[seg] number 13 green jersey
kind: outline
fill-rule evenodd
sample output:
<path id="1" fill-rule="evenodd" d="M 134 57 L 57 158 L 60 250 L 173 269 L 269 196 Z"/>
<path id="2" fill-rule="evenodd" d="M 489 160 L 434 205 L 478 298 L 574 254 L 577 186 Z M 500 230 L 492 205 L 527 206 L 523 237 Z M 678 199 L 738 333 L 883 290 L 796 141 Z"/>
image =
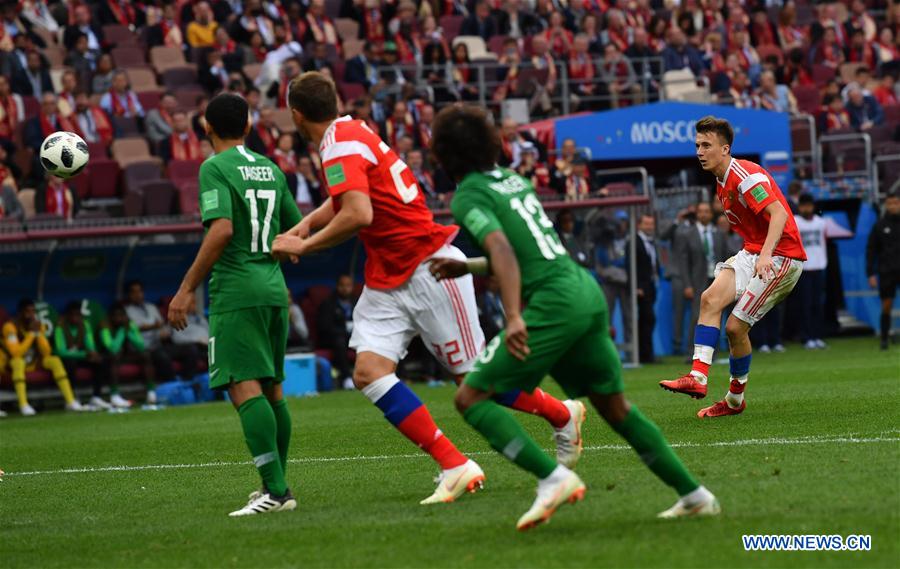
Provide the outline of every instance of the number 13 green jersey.
<path id="1" fill-rule="evenodd" d="M 207 228 L 214 219 L 229 218 L 233 225 L 233 237 L 213 268 L 209 283 L 210 313 L 220 313 L 249 307 L 266 306 L 287 307 L 286 285 L 279 262 L 271 256 L 271 244 L 275 237 L 300 221 L 301 216 L 283 173 L 275 164 L 265 157 L 239 145 L 205 160 L 200 169 L 199 180 L 199 197 L 202 220 Z"/>
<path id="2" fill-rule="evenodd" d="M 529 305 L 540 304 L 541 311 L 554 320 L 575 309 L 585 313 L 606 309 L 605 300 L 595 280 L 572 260 L 560 241 L 552 222 L 547 216 L 530 183 L 512 171 L 500 167 L 489 171 L 470 173 L 460 182 L 451 203 L 451 210 L 456 221 L 461 224 L 479 246 L 483 247 L 485 236 L 499 229 L 505 234 L 513 249 L 520 267 L 523 297 Z"/>

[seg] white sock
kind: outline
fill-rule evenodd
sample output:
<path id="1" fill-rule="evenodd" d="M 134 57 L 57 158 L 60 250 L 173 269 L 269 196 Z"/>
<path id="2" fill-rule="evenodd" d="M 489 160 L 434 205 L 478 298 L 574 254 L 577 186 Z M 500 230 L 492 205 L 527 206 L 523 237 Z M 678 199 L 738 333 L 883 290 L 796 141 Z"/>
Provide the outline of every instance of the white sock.
<path id="1" fill-rule="evenodd" d="M 695 344 L 692 360 L 700 360 L 703 364 L 711 365 L 712 363 L 715 347 L 698 344 Z M 707 382 L 707 375 L 695 370 L 691 370 L 690 375 L 694 376 L 700 383 L 705 385 Z"/>
<path id="2" fill-rule="evenodd" d="M 568 475 L 571 471 L 566 467 L 560 464 L 553 470 L 549 476 L 545 478 L 540 480 L 540 484 L 552 484 L 556 483 L 560 481 Z"/>
<path id="3" fill-rule="evenodd" d="M 707 489 L 702 485 L 693 491 L 681 497 L 680 499 L 683 504 L 694 505 L 705 502 L 713 498 L 715 496 Z"/>
<path id="4" fill-rule="evenodd" d="M 377 403 L 390 389 L 400 381 L 394 372 L 376 380 L 361 389 L 362 393 L 373 403 Z"/>
<path id="5" fill-rule="evenodd" d="M 731 408 L 736 409 L 740 407 L 744 399 L 744 395 L 743 392 L 739 393 L 734 393 L 729 389 L 725 397 L 725 401 Z M 748 374 L 737 378 L 731 377 L 732 381 L 736 380 L 744 386 L 748 380 Z"/>

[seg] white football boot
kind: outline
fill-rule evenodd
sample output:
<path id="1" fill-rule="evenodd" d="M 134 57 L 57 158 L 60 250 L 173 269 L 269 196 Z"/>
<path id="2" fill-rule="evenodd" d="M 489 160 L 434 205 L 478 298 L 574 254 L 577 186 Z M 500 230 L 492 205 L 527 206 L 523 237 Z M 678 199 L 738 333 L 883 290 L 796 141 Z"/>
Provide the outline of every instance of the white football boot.
<path id="1" fill-rule="evenodd" d="M 32 416 L 36 415 L 36 412 L 34 408 L 29 405 L 31 404 L 27 404 L 21 407 L 20 408 L 20 412 L 22 416 Z"/>
<path id="2" fill-rule="evenodd" d="M 518 520 L 517 527 L 518 531 L 525 531 L 548 521 L 559 507 L 567 502 L 573 504 L 583 499 L 586 491 L 586 487 L 580 478 L 565 466 L 560 465 L 545 479 L 538 482 L 537 497 L 531 508 Z"/>
<path id="3" fill-rule="evenodd" d="M 113 407 L 126 409 L 132 407 L 132 402 L 124 398 L 118 393 L 113 393 L 110 398 L 110 402 Z"/>
<path id="4" fill-rule="evenodd" d="M 570 469 L 574 469 L 582 453 L 583 445 L 582 434 L 582 425 L 586 416 L 586 410 L 584 404 L 575 400 L 567 400 L 562 403 L 570 410 L 570 421 L 564 426 L 555 430 L 554 437 L 557 447 L 557 461 Z"/>
<path id="5" fill-rule="evenodd" d="M 704 487 L 702 486 L 692 493 L 682 497 L 670 508 L 658 514 L 658 518 L 670 519 L 683 517 L 706 516 L 712 516 L 717 515 L 721 512 L 721 508 L 716 497 Z"/>
<path id="6" fill-rule="evenodd" d="M 461 466 L 443 471 L 438 478 L 438 486 L 433 494 L 419 503 L 424 505 L 452 502 L 467 492 L 472 493 L 483 488 L 485 476 L 479 465 L 470 459 Z"/>
<path id="7" fill-rule="evenodd" d="M 297 501 L 289 491 L 282 497 L 273 497 L 269 492 L 263 493 L 258 491 L 251 494 L 251 497 L 246 506 L 229 514 L 230 517 L 240 517 L 266 513 L 295 510 L 297 506 Z"/>

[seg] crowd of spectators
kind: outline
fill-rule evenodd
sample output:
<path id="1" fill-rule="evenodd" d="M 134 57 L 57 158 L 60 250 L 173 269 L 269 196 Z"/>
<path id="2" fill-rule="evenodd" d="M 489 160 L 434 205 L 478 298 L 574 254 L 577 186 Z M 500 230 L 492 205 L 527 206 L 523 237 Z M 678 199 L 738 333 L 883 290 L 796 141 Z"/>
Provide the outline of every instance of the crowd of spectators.
<path id="1" fill-rule="evenodd" d="M 572 108 L 616 108 L 658 98 L 664 72 L 686 70 L 707 84 L 716 100 L 736 106 L 815 114 L 823 132 L 844 129 L 868 130 L 900 121 L 896 76 L 900 70 L 900 5 L 861 0 L 814 4 L 692 0 L 674 4 L 650 0 L 619 1 L 499 0 L 328 0 L 218 0 L 134 2 L 130 0 L 61 1 L 23 0 L 4 3 L 0 17 L 0 138 L 3 185 L 12 189 L 0 192 L 0 215 L 10 217 L 39 214 L 73 217 L 84 199 L 98 197 L 95 179 L 87 175 L 66 183 L 44 176 L 37 155 L 42 139 L 53 130 L 71 130 L 88 140 L 97 175 L 111 176 L 97 161 L 112 162 L 125 171 L 109 198 L 140 190 L 126 170 L 136 162 L 158 161 L 172 179 L 176 193 L 191 193 L 191 185 L 172 174 L 172 162 L 197 163 L 213 151 L 205 139 L 202 114 L 208 98 L 221 90 L 240 93 L 250 101 L 255 123 L 247 146 L 273 158 L 289 177 L 299 203 L 314 206 L 322 200 L 318 153 L 297 136 L 285 105 L 289 80 L 308 69 L 329 74 L 338 83 L 342 110 L 366 122 L 414 166 L 424 193 L 438 201 L 453 185 L 431 162 L 427 151 L 435 108 L 453 101 L 486 101 L 492 105 L 512 97 L 528 99 L 532 116 L 560 113 L 564 78 Z M 572 200 L 596 191 L 584 156 L 554 156 L 516 123 L 504 124 L 504 163 L 527 174 L 541 188 Z M 162 206 L 139 205 L 132 213 L 194 211 L 189 199 L 161 198 Z M 137 137 L 148 141 L 143 149 L 115 143 Z M 22 188 L 36 189 L 25 199 L 15 199 Z"/>

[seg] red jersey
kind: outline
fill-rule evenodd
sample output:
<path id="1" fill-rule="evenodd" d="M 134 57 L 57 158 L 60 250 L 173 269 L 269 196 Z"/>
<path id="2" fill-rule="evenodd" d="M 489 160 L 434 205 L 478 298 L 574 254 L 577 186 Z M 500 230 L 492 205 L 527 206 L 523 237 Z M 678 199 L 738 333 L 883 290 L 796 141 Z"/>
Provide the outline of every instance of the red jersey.
<path id="1" fill-rule="evenodd" d="M 373 211 L 372 224 L 358 232 L 366 251 L 365 280 L 367 286 L 377 289 L 391 289 L 403 285 L 421 263 L 441 247 L 455 238 L 459 228 L 455 225 L 445 226 L 436 223 L 417 184 L 413 173 L 397 154 L 361 121 L 345 116 L 336 120 L 325 132 L 319 150 L 330 197 L 336 198 L 348 191 L 362 191 L 370 197 Z M 335 211 L 339 211 L 341 201 L 334 199 L 333 204 Z"/>
<path id="2" fill-rule="evenodd" d="M 781 203 L 788 215 L 781 237 L 773 252 L 773 256 L 781 256 L 802 261 L 807 258 L 794 217 L 787 202 L 778 186 L 766 170 L 751 161 L 732 159 L 726 172 L 724 183 L 717 179 L 717 195 L 724 207 L 727 218 L 744 241 L 744 249 L 751 254 L 759 254 L 766 239 L 769 226 L 769 215 L 763 210 L 770 204 L 776 201 Z"/>

